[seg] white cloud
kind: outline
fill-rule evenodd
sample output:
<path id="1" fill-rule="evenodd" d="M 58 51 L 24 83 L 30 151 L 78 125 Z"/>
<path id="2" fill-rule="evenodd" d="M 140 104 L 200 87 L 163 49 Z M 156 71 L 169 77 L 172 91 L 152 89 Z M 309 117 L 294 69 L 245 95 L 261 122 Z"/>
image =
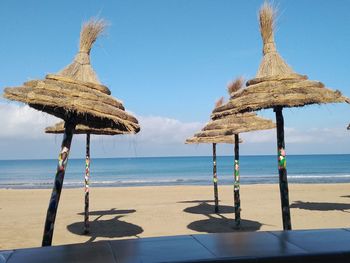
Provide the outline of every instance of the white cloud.
<path id="1" fill-rule="evenodd" d="M 58 122 L 61 120 L 53 116 L 33 109 L 26 105 L 23 105 L 0 103 L 0 121 L 2 125 L 2 129 L 0 129 L 0 138 L 13 138 L 19 136 L 23 138 L 37 138 L 43 136 L 45 128 Z M 141 128 L 141 132 L 135 136 L 138 142 L 165 143 L 183 143 L 187 137 L 191 136 L 203 126 L 203 123 L 197 122 L 182 122 L 178 120 L 170 118 L 157 116 L 139 116 L 138 118 Z M 118 136 L 121 138 L 124 136 Z"/>
<path id="2" fill-rule="evenodd" d="M 274 129 L 270 129 L 272 130 L 254 131 L 256 132 L 243 133 L 241 137 L 242 137 L 244 142 L 251 143 L 259 143 L 272 142 L 276 140 L 276 130 Z"/>
<path id="3" fill-rule="evenodd" d="M 144 117 L 140 116 L 139 120 L 141 128 L 140 134 L 136 135 L 137 141 L 141 143 L 146 142 L 158 144 L 169 144 L 184 143 L 186 139 L 191 136 L 203 126 L 203 123 L 197 122 L 182 122 L 178 120 L 170 118 L 157 116 L 150 116 Z"/>
<path id="4" fill-rule="evenodd" d="M 93 145 L 92 149 L 98 157 L 123 156 L 147 156 L 179 155 L 186 154 L 185 144 L 184 146 L 185 139 L 191 136 L 203 126 L 203 123 L 195 122 L 182 122 L 178 120 L 170 118 L 157 116 L 138 116 L 141 127 L 141 131 L 138 135 L 118 136 L 92 136 Z M 0 131 L 0 145 L 5 148 L 0 154 L 0 159 L 5 158 L 27 158 L 27 156 L 34 158 L 44 158 L 56 152 L 60 144 L 62 137 L 61 135 L 49 135 L 44 133 L 44 129 L 48 126 L 52 125 L 60 120 L 50 115 L 33 109 L 26 105 L 21 105 L 13 103 L 6 103 L 0 102 L 0 121 L 2 124 Z M 85 136 L 75 136 L 73 140 L 73 157 L 78 156 L 79 158 L 84 151 L 85 143 Z M 34 144 L 37 151 L 31 153 Z"/>
<path id="5" fill-rule="evenodd" d="M 346 140 L 350 137 L 350 133 L 345 127 L 327 128 L 310 128 L 300 129 L 288 127 L 285 127 L 285 140 L 287 144 L 304 144 L 323 143 L 327 141 L 333 142 L 337 141 Z M 267 142 L 276 143 L 276 128 L 271 130 L 260 131 L 245 133 L 242 135 L 244 142 L 249 143 L 265 143 Z"/>
<path id="6" fill-rule="evenodd" d="M 285 131 L 286 142 L 290 143 L 299 144 L 306 144 L 325 143 L 330 142 L 334 143 L 343 141 L 349 139 L 349 133 L 345 127 L 335 127 L 333 128 L 310 128 L 302 130 L 293 128 L 286 128 Z"/>
<path id="7" fill-rule="evenodd" d="M 125 156 L 163 156 L 186 155 L 202 155 L 211 154 L 208 145 L 193 146 L 184 144 L 185 139 L 191 136 L 203 127 L 204 123 L 196 122 L 185 122 L 172 118 L 157 116 L 138 116 L 142 132 L 136 135 L 122 136 L 92 136 L 93 144 L 92 150 L 97 157 Z M 0 159 L 7 158 L 25 158 L 29 155 L 33 158 L 46 158 L 50 156 L 54 157 L 61 142 L 61 135 L 51 136 L 44 133 L 44 128 L 55 123 L 60 120 L 47 114 L 34 110 L 27 106 L 0 102 L 0 146 L 5 150 L 0 152 Z M 328 153 L 347 152 L 350 147 L 350 134 L 345 127 L 321 128 L 301 128 L 285 127 L 285 134 L 286 146 L 290 153 Z M 276 129 L 246 133 L 240 135 L 243 139 L 242 154 L 274 154 L 276 142 Z M 82 157 L 84 153 L 85 141 L 85 136 L 75 136 L 73 143 L 73 157 Z M 232 154 L 232 145 L 221 145 L 219 154 Z M 36 150 L 34 154 L 31 150 L 34 146 Z"/>
<path id="8" fill-rule="evenodd" d="M 30 138 L 34 138 L 45 137 L 44 129 L 49 126 L 59 121 L 56 117 L 50 115 L 33 109 L 26 105 L 8 104 L 4 103 L 0 103 L 0 119 L 1 125 L 0 134 L 0 138 L 19 138 L 17 137 L 32 139 Z"/>

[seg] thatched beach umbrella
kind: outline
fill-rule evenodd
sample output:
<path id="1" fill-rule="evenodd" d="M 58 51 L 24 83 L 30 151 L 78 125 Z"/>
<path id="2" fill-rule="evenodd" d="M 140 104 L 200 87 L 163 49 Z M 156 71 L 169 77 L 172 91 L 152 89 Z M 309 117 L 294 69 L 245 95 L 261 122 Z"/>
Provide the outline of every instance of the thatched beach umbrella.
<path id="1" fill-rule="evenodd" d="M 252 131 L 265 130 L 275 128 L 276 126 L 271 120 L 265 119 L 258 116 L 254 113 L 240 113 L 228 115 L 221 119 L 217 119 L 213 120 L 206 125 L 200 132 L 195 134 L 196 137 L 202 138 L 206 138 L 219 135 L 224 136 L 234 136 L 234 151 L 235 155 L 234 160 L 234 195 L 235 217 L 236 226 L 240 226 L 240 213 L 241 209 L 240 198 L 240 184 L 239 161 L 239 146 L 238 142 L 240 141 L 239 134 L 240 133 Z M 235 92 L 241 88 L 243 83 L 243 78 L 238 78 L 228 86 L 228 90 L 230 94 Z M 216 108 L 221 106 L 223 104 L 219 104 Z"/>
<path id="2" fill-rule="evenodd" d="M 215 209 L 215 213 L 218 213 L 219 211 L 218 189 L 217 184 L 218 181 L 217 176 L 217 172 L 216 151 L 216 144 L 219 143 L 224 143 L 233 144 L 234 140 L 233 136 L 228 136 L 220 134 L 218 134 L 214 136 L 210 136 L 202 137 L 194 135 L 193 137 L 186 139 L 185 144 L 192 144 L 207 143 L 211 143 L 213 148 L 213 175 L 214 195 Z M 215 103 L 215 107 L 222 104 L 223 102 L 223 97 Z"/>
<path id="3" fill-rule="evenodd" d="M 239 113 L 235 114 L 227 115 L 221 119 L 216 119 L 207 124 L 199 133 L 195 134 L 195 136 L 202 138 L 213 136 L 217 136 L 218 134 L 227 136 L 231 135 L 232 137 L 234 134 L 234 151 L 235 155 L 234 160 L 234 195 L 235 217 L 236 225 L 239 226 L 241 217 L 240 214 L 241 207 L 240 202 L 240 184 L 239 161 L 239 134 L 241 133 L 253 131 L 266 130 L 275 128 L 276 126 L 271 120 L 262 118 L 251 112 L 246 113 Z M 230 95 L 235 92 L 242 88 L 243 82 L 243 78 L 239 77 L 228 86 L 228 91 Z M 222 106 L 222 103 L 216 106 L 216 108 Z"/>
<path id="4" fill-rule="evenodd" d="M 138 132 L 140 129 L 137 119 L 125 111 L 122 102 L 110 96 L 111 92 L 107 87 L 100 84 L 95 73 L 90 64 L 90 52 L 92 45 L 105 28 L 105 23 L 101 20 L 88 22 L 84 24 L 81 30 L 79 51 L 72 63 L 57 74 L 52 74 L 48 75 L 42 80 L 36 80 L 25 82 L 21 87 L 7 88 L 4 91 L 4 97 L 8 99 L 26 103 L 33 108 L 55 116 L 65 121 L 65 129 L 61 149 L 58 160 L 58 164 L 52 193 L 47 213 L 42 245 L 45 246 L 51 245 L 57 209 L 59 201 L 71 143 L 76 124 L 82 124 L 96 128 L 111 128 L 129 132 Z"/>
<path id="5" fill-rule="evenodd" d="M 213 177 L 214 195 L 215 209 L 215 213 L 219 213 L 219 207 L 218 190 L 217 183 L 218 181 L 217 176 L 216 145 L 218 143 L 222 143 L 233 144 L 235 141 L 233 136 L 220 135 L 220 134 L 213 136 L 200 137 L 195 134 L 193 137 L 186 139 L 185 143 L 187 144 L 191 144 L 208 143 L 212 144 L 213 152 Z"/>
<path id="6" fill-rule="evenodd" d="M 85 196 L 84 201 L 85 199 L 84 212 L 84 234 L 90 233 L 89 214 L 89 197 L 90 167 L 90 134 L 101 135 L 114 135 L 127 134 L 128 132 L 110 128 L 102 128 L 98 129 L 89 127 L 84 125 L 78 124 L 75 128 L 74 134 L 86 134 L 86 154 L 85 171 L 84 182 Z M 45 130 L 46 133 L 55 134 L 60 134 L 64 133 L 64 122 L 60 122 L 55 125 L 48 127 Z"/>
<path id="7" fill-rule="evenodd" d="M 232 114 L 242 112 L 253 111 L 262 109 L 273 108 L 276 116 L 277 132 L 277 140 L 278 162 L 283 225 L 284 230 L 290 230 L 291 226 L 287 177 L 284 135 L 284 123 L 282 111 L 283 107 L 301 107 L 305 105 L 326 103 L 345 102 L 346 98 L 339 91 L 335 91 L 325 88 L 322 82 L 308 80 L 308 76 L 296 74 L 285 62 L 276 50 L 273 33 L 274 28 L 275 12 L 274 8 L 269 4 L 265 2 L 259 12 L 260 20 L 260 29 L 263 41 L 263 58 L 257 74 L 255 78 L 250 80 L 246 83 L 247 88 L 235 92 L 228 103 L 220 107 L 216 108 L 212 115 L 213 120 Z"/>

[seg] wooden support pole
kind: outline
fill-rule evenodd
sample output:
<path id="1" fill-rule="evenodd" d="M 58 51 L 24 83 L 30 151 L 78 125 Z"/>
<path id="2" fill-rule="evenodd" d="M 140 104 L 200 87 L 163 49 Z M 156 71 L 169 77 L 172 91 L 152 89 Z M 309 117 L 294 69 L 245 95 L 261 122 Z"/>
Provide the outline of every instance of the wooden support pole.
<path id="1" fill-rule="evenodd" d="M 58 164 L 52 192 L 47 213 L 44 230 L 43 238 L 42 242 L 42 246 L 51 246 L 52 242 L 53 235 L 54 229 L 54 225 L 57 211 L 62 187 L 69 154 L 72 139 L 74 131 L 76 124 L 71 120 L 65 121 L 65 129 L 60 153 L 58 159 Z"/>
<path id="2" fill-rule="evenodd" d="M 235 133 L 235 143 L 234 150 L 235 154 L 234 165 L 234 197 L 235 217 L 235 222 L 237 227 L 241 226 L 240 225 L 241 219 L 240 211 L 241 213 L 240 194 L 240 182 L 239 163 L 239 135 Z"/>
<path id="3" fill-rule="evenodd" d="M 276 115 L 277 137 L 278 164 L 279 178 L 280 195 L 282 212 L 283 228 L 285 230 L 292 230 L 291 224 L 291 220 L 289 202 L 289 194 L 287 177 L 286 160 L 285 146 L 284 135 L 284 121 L 282 111 L 282 107 L 275 107 L 274 110 Z"/>
<path id="4" fill-rule="evenodd" d="M 88 234 L 90 232 L 89 225 L 89 191 L 90 171 L 90 133 L 87 133 L 86 136 L 86 160 L 85 175 L 84 179 L 85 193 L 85 197 L 84 216 L 84 234 Z"/>
<path id="5" fill-rule="evenodd" d="M 215 213 L 218 213 L 219 211 L 219 205 L 218 194 L 218 190 L 217 181 L 218 183 L 217 174 L 217 170 L 216 153 L 216 143 L 213 143 L 213 176 L 214 190 L 215 208 Z"/>

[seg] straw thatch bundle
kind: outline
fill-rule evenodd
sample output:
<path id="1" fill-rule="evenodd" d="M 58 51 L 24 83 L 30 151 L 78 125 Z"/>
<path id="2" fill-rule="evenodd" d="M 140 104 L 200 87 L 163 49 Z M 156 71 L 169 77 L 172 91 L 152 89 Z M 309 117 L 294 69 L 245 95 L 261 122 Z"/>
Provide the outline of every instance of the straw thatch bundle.
<path id="1" fill-rule="evenodd" d="M 79 51 L 75 58 L 73 62 L 58 73 L 60 75 L 66 76 L 76 80 L 95 83 L 100 84 L 99 80 L 90 63 L 90 51 L 93 44 L 96 40 L 98 36 L 102 34 L 106 27 L 106 22 L 103 20 L 92 20 L 83 24 L 82 29 L 80 34 L 80 38 Z"/>
<path id="2" fill-rule="evenodd" d="M 208 143 L 221 143 L 234 144 L 234 137 L 232 136 L 215 136 L 211 137 L 193 137 L 186 139 L 185 144 L 191 144 Z"/>
<path id="3" fill-rule="evenodd" d="M 260 29 L 261 34 L 263 42 L 263 59 L 258 70 L 256 78 L 262 78 L 267 76 L 284 75 L 292 75 L 296 74 L 293 71 L 278 53 L 275 46 L 274 37 L 276 10 L 266 1 L 262 6 L 259 13 Z"/>
<path id="4" fill-rule="evenodd" d="M 205 143 L 207 138 L 212 142 L 211 138 L 231 137 L 233 135 L 245 132 L 271 129 L 276 127 L 276 124 L 271 121 L 272 120 L 262 118 L 256 115 L 256 113 L 247 112 L 245 113 L 239 113 L 228 115 L 223 118 L 219 119 L 214 119 L 207 123 L 203 129 L 199 132 L 195 133 L 194 138 L 201 138 Z M 231 93 L 234 89 L 234 93 L 240 90 L 243 84 L 244 80 L 242 77 L 238 77 L 238 78 L 229 84 L 228 92 Z M 213 112 L 222 105 L 223 97 L 215 105 Z"/>
<path id="5" fill-rule="evenodd" d="M 224 97 L 221 97 L 220 99 L 215 102 L 215 107 L 219 107 L 223 105 L 224 103 Z"/>
<path id="6" fill-rule="evenodd" d="M 213 119 L 240 112 L 252 111 L 269 108 L 278 107 L 296 107 L 311 104 L 320 104 L 327 103 L 346 102 L 347 98 L 343 96 L 340 91 L 335 91 L 326 88 L 322 82 L 308 80 L 307 76 L 294 73 L 292 69 L 287 64 L 278 53 L 275 44 L 273 35 L 275 14 L 274 8 L 269 3 L 264 3 L 259 13 L 260 17 L 260 29 L 263 41 L 263 58 L 261 64 L 257 73 L 256 78 L 249 80 L 246 84 L 248 88 L 239 90 L 231 94 L 231 100 L 224 105 L 215 109 L 212 115 Z"/>
<path id="7" fill-rule="evenodd" d="M 75 127 L 74 134 L 85 134 L 104 135 L 113 135 L 128 134 L 128 132 L 116 130 L 117 129 L 106 128 L 102 128 L 98 129 L 79 124 Z M 56 124 L 45 129 L 45 133 L 56 134 L 60 134 L 64 133 L 64 122 L 60 122 Z"/>
<path id="8" fill-rule="evenodd" d="M 91 66 L 89 54 L 93 43 L 103 30 L 105 26 L 104 21 L 91 21 L 83 25 L 80 42 L 80 49 L 72 64 L 71 64 L 56 75 L 51 74 L 46 76 L 44 80 L 36 80 L 25 82 L 22 87 L 8 88 L 4 89 L 4 97 L 8 99 L 23 102 L 36 109 L 51 114 L 64 120 L 73 119 L 75 123 L 81 124 L 96 128 L 110 128 L 128 132 L 135 133 L 140 130 L 137 119 L 125 111 L 122 102 L 112 97 L 108 88 L 100 84 L 97 79 L 96 75 Z"/>
<path id="9" fill-rule="evenodd" d="M 244 82 L 244 80 L 242 76 L 241 76 L 237 78 L 233 81 L 228 84 L 227 88 L 228 94 L 229 92 L 230 97 L 241 88 Z M 222 105 L 217 105 L 220 106 Z"/>
<path id="10" fill-rule="evenodd" d="M 200 132 L 195 134 L 195 136 L 205 137 L 210 136 L 208 137 L 219 135 L 232 135 L 252 131 L 272 129 L 276 127 L 275 123 L 268 119 L 261 118 L 254 113 L 245 113 L 241 114 L 237 114 L 226 116 L 225 118 L 221 119 L 214 120 L 208 123 Z"/>

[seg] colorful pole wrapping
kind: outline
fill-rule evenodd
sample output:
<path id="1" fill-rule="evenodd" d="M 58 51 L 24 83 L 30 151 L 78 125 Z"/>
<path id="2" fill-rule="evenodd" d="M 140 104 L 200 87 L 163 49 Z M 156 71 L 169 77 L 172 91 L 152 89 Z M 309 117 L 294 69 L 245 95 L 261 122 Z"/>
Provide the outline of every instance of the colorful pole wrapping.
<path id="1" fill-rule="evenodd" d="M 65 122 L 65 128 L 64 135 L 61 148 L 61 151 L 58 158 L 58 164 L 54 184 L 49 205 L 47 212 L 42 243 L 42 246 L 51 246 L 52 242 L 54 227 L 55 220 L 59 202 L 61 192 L 65 173 L 66 168 L 73 134 L 76 124 L 70 120 Z"/>
<path id="2" fill-rule="evenodd" d="M 239 164 L 239 135 L 237 134 L 235 134 L 235 143 L 234 150 L 235 154 L 234 167 L 234 198 L 235 216 L 235 220 L 236 226 L 240 226 L 241 218 L 240 214 L 241 210 L 240 197 L 240 183 Z"/>
<path id="3" fill-rule="evenodd" d="M 86 164 L 84 181 L 85 191 L 85 197 L 84 216 L 84 234 L 88 234 L 90 232 L 89 227 L 89 191 L 90 171 L 90 133 L 87 133 L 86 136 Z"/>
<path id="4" fill-rule="evenodd" d="M 215 213 L 218 213 L 219 211 L 219 205 L 218 194 L 218 190 L 217 181 L 218 183 L 217 175 L 217 171 L 216 154 L 216 143 L 213 143 L 213 176 L 214 190 L 215 208 Z"/>
<path id="5" fill-rule="evenodd" d="M 289 194 L 287 177 L 286 160 L 285 146 L 284 135 L 284 121 L 282 111 L 282 107 L 276 107 L 274 110 L 276 115 L 277 137 L 278 164 L 279 178 L 279 182 L 281 202 L 282 213 L 283 227 L 284 230 L 292 230 L 291 224 L 291 220 L 289 202 Z"/>

